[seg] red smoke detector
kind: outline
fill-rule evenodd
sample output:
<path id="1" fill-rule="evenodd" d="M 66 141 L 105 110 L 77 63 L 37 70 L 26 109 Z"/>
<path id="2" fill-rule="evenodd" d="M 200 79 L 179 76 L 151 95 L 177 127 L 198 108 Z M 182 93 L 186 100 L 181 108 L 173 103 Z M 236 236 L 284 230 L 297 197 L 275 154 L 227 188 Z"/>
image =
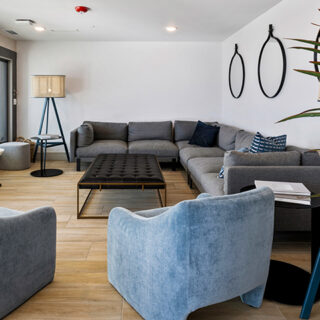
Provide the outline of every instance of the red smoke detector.
<path id="1" fill-rule="evenodd" d="M 84 6 L 76 6 L 75 8 L 76 12 L 81 13 L 85 13 L 90 9 L 88 7 Z"/>

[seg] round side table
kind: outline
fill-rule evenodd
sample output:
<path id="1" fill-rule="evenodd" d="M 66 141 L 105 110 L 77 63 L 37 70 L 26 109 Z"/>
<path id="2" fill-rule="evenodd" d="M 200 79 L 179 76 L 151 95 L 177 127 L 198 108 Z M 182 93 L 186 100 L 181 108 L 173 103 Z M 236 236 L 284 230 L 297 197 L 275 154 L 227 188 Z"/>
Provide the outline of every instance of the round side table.
<path id="1" fill-rule="evenodd" d="M 47 134 L 43 135 L 38 135 L 30 138 L 34 140 L 40 141 L 40 146 L 41 150 L 40 155 L 40 170 L 36 170 L 31 172 L 30 174 L 35 177 L 51 177 L 60 175 L 64 172 L 63 171 L 59 169 L 46 169 L 46 165 L 47 143 L 48 140 L 54 140 L 59 139 L 62 137 L 58 135 Z"/>
<path id="2" fill-rule="evenodd" d="M 0 157 L 4 152 L 5 150 L 1 148 L 0 149 Z M 0 184 L 0 188 L 2 186 L 1 182 Z"/>
<path id="3" fill-rule="evenodd" d="M 309 272 L 291 264 L 284 262 L 275 260 L 271 260 L 269 274 L 265 292 L 265 298 L 271 300 L 290 305 L 301 305 L 303 304 L 308 287 L 311 275 Z M 308 209 L 311 213 L 311 231 L 312 235 L 311 248 L 311 269 L 313 270 L 320 246 L 320 198 L 311 198 L 311 205 L 306 205 L 276 201 L 275 202 L 275 208 L 298 209 Z M 241 188 L 241 192 L 252 190 L 256 187 L 253 185 Z M 316 296 L 316 300 L 320 300 L 320 290 Z"/>

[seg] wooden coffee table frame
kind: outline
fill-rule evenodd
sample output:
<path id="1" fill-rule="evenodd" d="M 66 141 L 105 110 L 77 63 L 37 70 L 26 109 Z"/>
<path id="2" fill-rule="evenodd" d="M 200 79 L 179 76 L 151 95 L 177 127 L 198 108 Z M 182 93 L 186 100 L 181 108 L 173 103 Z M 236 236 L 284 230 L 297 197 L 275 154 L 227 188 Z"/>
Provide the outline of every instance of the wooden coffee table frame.
<path id="1" fill-rule="evenodd" d="M 146 189 L 156 189 L 158 193 L 159 199 L 162 207 L 166 206 L 167 200 L 167 188 L 165 182 L 161 183 L 150 182 L 150 183 L 144 182 L 146 183 L 140 182 L 141 183 L 136 182 L 132 183 L 131 182 L 123 183 L 118 183 L 114 182 L 110 183 L 95 183 L 91 182 L 87 183 L 80 183 L 80 181 L 77 185 L 77 219 L 108 219 L 108 216 L 84 216 L 83 211 L 91 195 L 93 190 L 97 190 L 101 191 L 103 189 L 107 190 L 110 189 L 131 189 L 133 190 L 140 189 L 140 187 L 143 192 Z M 87 196 L 83 204 L 80 209 L 80 198 L 79 193 L 80 189 L 91 189 Z M 164 196 L 162 197 L 160 190 L 163 189 L 164 191 Z M 113 185 L 116 188 L 112 188 Z"/>

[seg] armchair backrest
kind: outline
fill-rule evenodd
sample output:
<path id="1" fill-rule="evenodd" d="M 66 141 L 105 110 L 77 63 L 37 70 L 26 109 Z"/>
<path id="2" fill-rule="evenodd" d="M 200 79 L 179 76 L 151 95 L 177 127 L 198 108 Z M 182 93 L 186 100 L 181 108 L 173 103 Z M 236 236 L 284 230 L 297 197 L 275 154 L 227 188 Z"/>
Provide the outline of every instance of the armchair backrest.
<path id="1" fill-rule="evenodd" d="M 230 291 L 236 297 L 242 293 L 253 289 L 264 283 L 268 273 L 270 256 L 272 247 L 274 220 L 274 197 L 272 192 L 268 187 L 239 194 L 217 197 L 203 197 L 199 199 L 181 202 L 167 212 L 167 218 L 173 220 L 169 224 L 172 230 L 179 232 L 178 222 L 183 236 L 179 237 L 181 254 L 186 253 L 184 261 L 187 265 L 185 271 L 189 276 L 188 287 L 189 302 L 198 301 L 200 296 L 204 306 L 209 304 L 213 299 L 217 298 L 222 300 L 230 298 Z"/>

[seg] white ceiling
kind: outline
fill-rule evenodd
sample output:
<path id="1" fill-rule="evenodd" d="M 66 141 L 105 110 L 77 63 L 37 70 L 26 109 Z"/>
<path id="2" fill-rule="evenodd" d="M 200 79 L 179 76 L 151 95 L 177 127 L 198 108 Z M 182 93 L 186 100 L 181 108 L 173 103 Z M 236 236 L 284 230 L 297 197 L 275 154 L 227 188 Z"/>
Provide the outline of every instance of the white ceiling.
<path id="1" fill-rule="evenodd" d="M 96 40 L 119 41 L 220 41 L 225 39 L 245 25 L 281 1 L 282 0 L 83 0 L 79 1 L 71 0 L 0 0 L 0 32 L 9 36 L 4 30 L 15 30 L 19 35 L 10 37 L 14 39 L 35 40 Z M 35 21 L 46 28 L 46 32 L 38 33 L 29 25 L 17 25 L 14 20 L 18 18 L 27 18 Z M 85 14 L 76 13 L 74 9 L 75 5 L 85 5 L 92 9 Z M 172 24 L 178 26 L 178 32 L 170 34 L 165 30 L 165 26 Z"/>

